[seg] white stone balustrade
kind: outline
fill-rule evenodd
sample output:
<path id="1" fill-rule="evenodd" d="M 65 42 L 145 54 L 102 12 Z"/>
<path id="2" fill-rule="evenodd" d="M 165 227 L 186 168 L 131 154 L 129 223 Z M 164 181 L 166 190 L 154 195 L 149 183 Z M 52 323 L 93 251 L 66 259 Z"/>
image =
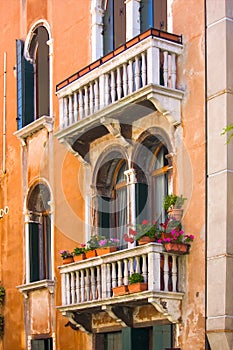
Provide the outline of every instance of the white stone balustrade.
<path id="1" fill-rule="evenodd" d="M 176 84 L 177 56 L 181 54 L 182 50 L 182 45 L 156 36 L 150 35 L 137 42 L 132 46 L 123 50 L 118 54 L 106 61 L 102 59 L 101 64 L 95 67 L 77 79 L 69 82 L 59 89 L 57 93 L 59 99 L 60 111 L 60 130 L 64 129 L 93 114 L 102 110 L 108 106 L 121 100 L 145 87 L 150 85 L 159 86 L 166 88 L 172 92 L 177 91 Z"/>
<path id="2" fill-rule="evenodd" d="M 129 277 L 132 273 L 137 272 L 143 275 L 144 281 L 148 283 L 148 292 L 163 293 L 166 295 L 184 291 L 184 286 L 181 284 L 184 279 L 184 256 L 177 255 L 164 252 L 162 244 L 151 243 L 149 244 L 124 250 L 94 258 L 59 267 L 62 280 L 62 306 L 80 305 L 90 302 L 104 301 L 114 298 L 112 288 L 123 284 L 127 285 Z"/>

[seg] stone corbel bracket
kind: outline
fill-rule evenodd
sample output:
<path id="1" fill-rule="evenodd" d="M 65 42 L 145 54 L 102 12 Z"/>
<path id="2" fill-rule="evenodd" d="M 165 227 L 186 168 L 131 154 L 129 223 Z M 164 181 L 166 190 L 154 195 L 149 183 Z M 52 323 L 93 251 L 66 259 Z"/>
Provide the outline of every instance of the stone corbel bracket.
<path id="1" fill-rule="evenodd" d="M 147 301 L 154 306 L 156 310 L 165 316 L 170 322 L 175 323 L 179 323 L 181 319 L 181 300 L 168 299 L 162 298 L 153 298 L 155 297 L 147 299 L 149 300 Z"/>
<path id="2" fill-rule="evenodd" d="M 103 311 L 107 312 L 110 317 L 114 319 L 124 327 L 133 327 L 133 313 L 132 309 L 128 307 L 118 306 L 109 306 L 103 305 L 102 308 Z"/>
<path id="3" fill-rule="evenodd" d="M 102 124 L 106 127 L 110 134 L 114 136 L 115 138 L 120 139 L 123 144 L 124 147 L 129 147 L 130 145 L 122 135 L 121 132 L 121 127 L 120 122 L 116 119 L 103 117 L 103 118 L 100 119 L 101 124 Z"/>
<path id="4" fill-rule="evenodd" d="M 75 330 L 79 330 L 78 329 L 88 334 L 92 332 L 92 328 L 91 324 L 92 324 L 91 314 L 82 313 L 82 314 L 71 312 L 65 312 L 61 313 L 70 321 L 66 324 L 66 327 L 69 326 L 73 329 Z"/>

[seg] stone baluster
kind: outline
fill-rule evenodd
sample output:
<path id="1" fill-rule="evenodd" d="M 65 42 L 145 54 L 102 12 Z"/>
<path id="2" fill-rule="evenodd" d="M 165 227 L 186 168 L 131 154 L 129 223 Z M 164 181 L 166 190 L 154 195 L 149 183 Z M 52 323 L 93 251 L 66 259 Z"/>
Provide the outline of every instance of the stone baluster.
<path id="1" fill-rule="evenodd" d="M 96 270 L 97 270 L 96 282 L 97 286 L 97 299 L 100 299 L 98 300 L 102 299 L 102 295 L 101 280 L 101 273 L 100 266 L 97 266 Z"/>
<path id="2" fill-rule="evenodd" d="M 135 272 L 134 269 L 134 258 L 129 258 L 129 270 L 130 276 Z"/>
<path id="3" fill-rule="evenodd" d="M 99 109 L 100 109 L 104 108 L 105 104 L 105 77 L 106 79 L 105 75 L 101 74 L 103 75 L 100 75 L 99 80 Z"/>
<path id="4" fill-rule="evenodd" d="M 89 89 L 90 91 L 90 114 L 93 114 L 94 112 L 94 91 L 93 82 L 91 82 L 90 85 Z"/>
<path id="5" fill-rule="evenodd" d="M 112 286 L 113 288 L 117 286 L 117 282 L 116 269 L 116 262 L 113 262 L 112 265 Z"/>
<path id="6" fill-rule="evenodd" d="M 142 65 L 141 69 L 142 79 L 142 87 L 146 86 L 147 82 L 147 78 L 146 63 L 146 55 L 144 51 L 141 55 Z"/>
<path id="7" fill-rule="evenodd" d="M 79 303 L 80 303 L 80 275 L 79 271 L 76 271 L 76 302 Z"/>
<path id="8" fill-rule="evenodd" d="M 122 88 L 121 73 L 121 69 L 118 65 L 117 70 L 117 100 L 121 99 L 122 95 Z"/>
<path id="9" fill-rule="evenodd" d="M 140 264 L 140 257 L 138 256 L 135 257 L 136 263 L 136 268 L 135 272 L 140 274 L 141 273 Z"/>
<path id="10" fill-rule="evenodd" d="M 73 123 L 73 96 L 71 95 L 69 95 L 68 100 L 69 107 L 68 120 L 68 125 L 72 125 Z"/>
<path id="11" fill-rule="evenodd" d="M 84 274 L 84 270 L 81 270 L 81 302 L 84 302 L 85 300 L 85 287 Z"/>
<path id="12" fill-rule="evenodd" d="M 94 112 L 98 111 L 99 109 L 99 81 L 100 80 L 96 79 L 94 85 Z"/>
<path id="13" fill-rule="evenodd" d="M 66 273 L 66 280 L 65 284 L 66 288 L 66 304 L 69 305 L 70 303 L 70 274 L 68 273 Z"/>
<path id="14" fill-rule="evenodd" d="M 164 51 L 164 59 L 163 70 L 164 86 L 167 87 L 168 85 L 168 52 L 166 51 Z"/>
<path id="15" fill-rule="evenodd" d="M 75 302 L 75 277 L 74 272 L 71 272 L 71 304 L 74 304 Z"/>
<path id="16" fill-rule="evenodd" d="M 167 291 L 168 291 L 169 273 L 169 269 L 168 258 L 169 256 L 166 254 L 164 254 L 164 290 Z"/>
<path id="17" fill-rule="evenodd" d="M 122 279 L 122 261 L 120 260 L 118 260 L 117 263 L 118 266 L 117 285 L 120 286 L 124 283 L 121 282 L 123 282 Z"/>
<path id="18" fill-rule="evenodd" d="M 88 301 L 90 301 L 90 292 L 91 290 L 90 285 L 91 287 L 90 278 L 90 271 L 88 267 L 86 270 L 86 278 L 84 279 L 86 279 L 85 283 L 86 281 L 85 285 L 86 299 Z"/>
<path id="19" fill-rule="evenodd" d="M 171 64 L 172 66 L 171 60 L 171 56 L 172 55 L 168 54 L 168 81 L 167 85 L 170 89 L 172 87 L 172 83 L 171 78 L 172 80 L 171 73 Z"/>
<path id="20" fill-rule="evenodd" d="M 177 258 L 174 254 L 172 257 L 172 291 L 175 292 L 176 292 L 177 288 Z"/>
<path id="21" fill-rule="evenodd" d="M 61 279 L 62 293 L 62 305 L 66 305 L 67 304 L 66 299 L 66 274 L 62 273 L 61 275 Z"/>
<path id="22" fill-rule="evenodd" d="M 141 82 L 140 61 L 138 56 L 136 56 L 135 59 L 135 86 L 136 92 L 141 86 Z"/>
<path id="23" fill-rule="evenodd" d="M 90 299 L 95 300 L 96 300 L 96 287 L 95 272 L 95 268 L 93 267 L 90 268 L 91 272 L 91 290 L 92 298 Z"/>
<path id="24" fill-rule="evenodd" d="M 148 277 L 147 262 L 146 256 L 144 253 L 142 256 L 142 275 L 144 279 L 145 283 L 146 282 L 148 281 Z"/>
<path id="25" fill-rule="evenodd" d="M 116 87 L 115 76 L 115 72 L 116 71 L 112 70 L 110 75 L 110 79 L 111 95 L 111 101 L 112 103 L 116 101 Z"/>
<path id="26" fill-rule="evenodd" d="M 107 73 L 105 76 L 105 106 L 108 106 L 109 104 L 109 98 L 110 100 L 109 91 L 109 76 Z"/>
<path id="27" fill-rule="evenodd" d="M 89 115 L 89 102 L 88 89 L 88 85 L 85 85 L 84 90 L 84 105 L 85 117 Z"/>
<path id="28" fill-rule="evenodd" d="M 74 122 L 77 122 L 78 120 L 78 93 L 76 92 L 74 92 L 73 103 L 73 112 Z"/>
<path id="29" fill-rule="evenodd" d="M 83 96 L 83 92 L 81 88 L 79 91 L 79 118 L 82 119 L 83 119 L 84 115 L 84 107 Z"/>
<path id="30" fill-rule="evenodd" d="M 152 46 L 147 49 L 147 56 L 146 54 L 147 59 L 146 63 L 147 71 L 147 84 L 159 84 L 160 82 L 160 52 L 159 48 Z"/>
<path id="31" fill-rule="evenodd" d="M 124 285 L 128 285 L 128 279 L 129 275 L 128 266 L 128 259 L 124 259 Z"/>
<path id="32" fill-rule="evenodd" d="M 172 53 L 171 56 L 171 88 L 175 89 L 176 87 L 176 57 L 175 53 Z"/>
<path id="33" fill-rule="evenodd" d="M 106 268 L 106 264 L 102 264 L 101 267 L 101 275 L 102 279 L 101 277 L 102 287 L 102 299 L 105 299 L 107 296 L 107 284 L 106 271 L 107 273 Z"/>
<path id="34" fill-rule="evenodd" d="M 127 63 L 124 63 L 123 66 L 123 97 L 127 96 L 128 94 L 128 80 L 127 67 Z"/>
<path id="35" fill-rule="evenodd" d="M 160 275 L 160 253 L 150 252 L 148 254 L 148 290 L 153 291 L 159 291 L 161 290 Z"/>
<path id="36" fill-rule="evenodd" d="M 106 289 L 107 298 L 111 297 L 112 292 L 111 294 L 112 281 L 111 270 L 111 265 L 109 262 L 107 265 L 107 270 Z"/>
<path id="37" fill-rule="evenodd" d="M 128 68 L 128 87 L 129 93 L 130 95 L 133 91 L 134 82 L 133 69 L 133 62 L 130 58 Z"/>
<path id="38" fill-rule="evenodd" d="M 68 102 L 68 98 L 66 97 L 63 98 L 64 104 L 63 114 L 64 116 L 64 124 L 63 122 L 65 129 L 68 125 L 68 104 L 67 106 Z"/>

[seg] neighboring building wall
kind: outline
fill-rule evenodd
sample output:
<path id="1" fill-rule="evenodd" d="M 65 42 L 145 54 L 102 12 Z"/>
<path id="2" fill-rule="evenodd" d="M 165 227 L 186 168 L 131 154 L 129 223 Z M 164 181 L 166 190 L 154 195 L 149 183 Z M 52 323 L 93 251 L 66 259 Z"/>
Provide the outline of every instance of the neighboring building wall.
<path id="1" fill-rule="evenodd" d="M 220 349 L 224 350 L 232 349 L 233 343 L 233 303 L 232 294 L 233 286 L 231 277 L 233 272 L 232 223 L 233 205 L 232 189 L 233 173 L 233 160 L 232 155 L 233 147 L 233 143 L 227 144 L 227 135 L 223 136 L 220 134 L 224 127 L 233 122 L 233 115 L 232 111 L 233 103 L 232 91 L 233 79 L 232 63 L 233 49 L 232 39 L 233 27 L 233 5 L 232 1 L 220 1 L 206 0 L 207 8 L 207 122 L 208 128 L 207 132 L 208 142 L 207 148 L 208 160 L 208 176 L 207 180 L 208 196 L 207 206 L 208 210 L 207 243 L 207 332 L 211 350 Z"/>
<path id="2" fill-rule="evenodd" d="M 102 1 L 76 0 L 71 1 L 53 0 L 1 1 L 0 70 L 0 110 L 3 111 L 3 52 L 7 52 L 7 89 L 6 96 L 7 148 L 6 173 L 0 172 L 0 207 L 9 206 L 10 212 L 1 222 L 1 252 L 0 280 L 6 289 L 6 299 L 3 312 L 5 317 L 5 335 L 1 343 L 3 350 L 20 349 L 30 349 L 32 341 L 39 341 L 40 337 L 52 339 L 53 350 L 94 349 L 93 337 L 79 330 L 74 330 L 67 326 L 68 321 L 55 307 L 61 305 L 61 282 L 58 267 L 62 262 L 58 251 L 65 249 L 73 250 L 77 243 L 85 242 L 91 230 L 85 227 L 84 220 L 91 218 L 88 212 L 92 194 L 92 181 L 96 167 L 102 152 L 114 145 L 125 147 L 124 141 L 109 134 L 91 145 L 91 166 L 84 165 L 53 137 L 53 132 L 59 128 L 59 111 L 58 100 L 55 94 L 55 85 L 91 62 L 91 56 L 96 58 L 101 55 L 102 45 L 96 38 L 94 48 L 91 44 L 93 33 L 98 37 L 92 26 L 96 24 L 91 16 L 94 12 L 93 4 L 99 7 L 95 14 L 100 24 Z M 204 52 L 204 5 L 202 0 L 169 0 L 169 30 L 179 34 L 183 34 L 184 52 L 178 59 L 178 76 L 179 86 L 184 92 L 180 117 L 181 122 L 176 123 L 172 115 L 154 111 L 137 121 L 134 126 L 133 137 L 136 141 L 148 128 L 159 131 L 165 137 L 174 162 L 174 177 L 169 189 L 185 195 L 188 199 L 185 209 L 184 227 L 188 233 L 196 235 L 186 266 L 187 273 L 186 288 L 181 312 L 182 316 L 176 328 L 176 341 L 183 350 L 189 350 L 196 347 L 200 350 L 205 349 L 205 269 L 203 268 L 205 259 L 205 165 Z M 26 132 L 17 132 L 16 113 L 17 109 L 15 68 L 16 64 L 15 39 L 27 40 L 28 35 L 40 20 L 49 28 L 50 86 L 50 118 Z M 26 235 L 29 216 L 27 205 L 28 192 L 37 181 L 44 181 L 51 192 L 50 214 L 52 218 L 52 281 L 31 286 L 28 279 L 28 261 L 29 255 Z M 153 320 L 164 321 L 165 317 L 151 307 L 139 309 L 136 319 L 139 326 Z M 127 6 L 132 13 L 138 9 L 138 1 L 127 1 Z M 96 315 L 96 330 L 100 329 L 103 320 Z M 134 23 L 135 32 L 128 31 L 128 38 L 138 32 L 138 23 Z M 2 116 L 0 116 L 0 133 L 2 134 Z M 110 316 L 105 322 L 112 326 Z M 131 157 L 133 149 L 125 151 Z M 3 159 L 1 146 L 0 155 Z M 1 161 L 1 170 L 4 165 Z"/>

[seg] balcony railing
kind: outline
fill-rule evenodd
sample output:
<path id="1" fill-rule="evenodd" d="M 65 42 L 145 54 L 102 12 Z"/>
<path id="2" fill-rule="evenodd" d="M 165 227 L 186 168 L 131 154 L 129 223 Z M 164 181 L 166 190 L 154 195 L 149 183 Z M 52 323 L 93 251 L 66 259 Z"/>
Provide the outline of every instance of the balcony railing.
<path id="1" fill-rule="evenodd" d="M 182 50 L 181 37 L 151 29 L 128 42 L 124 45 L 85 68 L 57 85 L 57 93 L 60 105 L 60 130 L 64 129 L 94 114 L 119 101 L 122 101 L 133 94 L 141 91 L 147 87 L 152 86 L 159 86 L 163 87 L 163 95 L 170 91 L 170 93 L 178 91 L 176 83 L 177 79 L 177 57 L 181 54 Z"/>
<path id="2" fill-rule="evenodd" d="M 112 288 L 123 284 L 128 285 L 128 280 L 130 275 L 135 272 L 142 274 L 148 285 L 148 290 L 137 294 L 139 300 L 143 297 L 147 298 L 154 295 L 169 296 L 175 299 L 180 299 L 184 291 L 183 279 L 184 281 L 184 261 L 185 257 L 165 252 L 161 244 L 152 243 L 146 245 L 137 247 L 82 261 L 59 267 L 62 281 L 62 305 L 60 308 L 66 310 L 80 310 L 94 307 L 98 305 L 109 304 L 116 302 L 120 297 L 113 297 Z"/>

